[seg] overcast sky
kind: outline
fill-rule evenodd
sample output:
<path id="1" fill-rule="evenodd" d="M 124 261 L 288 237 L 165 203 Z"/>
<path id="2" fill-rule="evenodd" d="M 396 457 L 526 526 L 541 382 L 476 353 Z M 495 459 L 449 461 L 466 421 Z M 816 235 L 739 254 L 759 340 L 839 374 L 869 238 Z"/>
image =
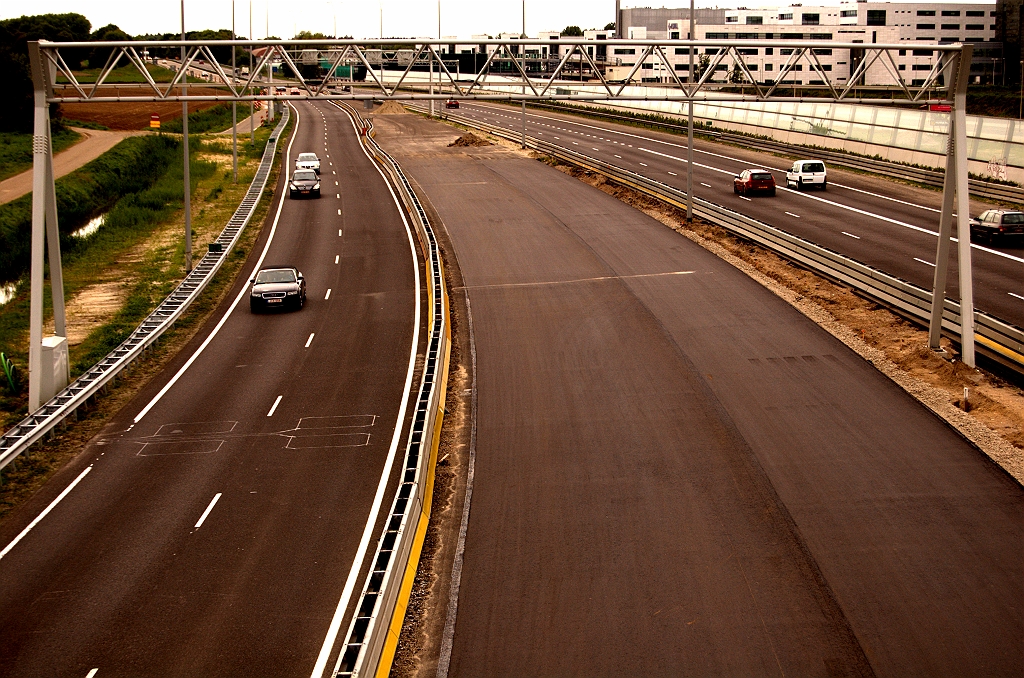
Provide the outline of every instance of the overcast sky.
<path id="1" fill-rule="evenodd" d="M 269 34 L 289 38 L 302 29 L 332 35 L 336 18 L 338 35 L 350 34 L 358 38 L 379 37 L 382 15 L 384 35 L 388 37 L 433 37 L 438 34 L 437 0 L 290 0 L 284 1 L 252 0 L 252 38 L 266 37 L 269 8 Z M 32 14 L 75 12 L 85 15 L 95 28 L 112 22 L 131 35 L 180 31 L 180 0 L 37 0 L 29 5 L 11 0 L 0 3 L 0 19 L 21 16 L 29 6 Z M 495 34 L 522 30 L 522 0 L 441 0 L 441 34 L 465 37 L 480 33 Z M 614 20 L 614 0 L 526 0 L 526 27 L 529 35 L 544 30 L 559 30 L 568 25 L 579 25 L 584 28 L 600 28 Z M 185 0 L 186 30 L 231 28 L 231 0 Z M 249 0 L 236 0 L 236 29 L 239 35 L 249 35 Z"/>
<path id="2" fill-rule="evenodd" d="M 357 38 L 377 38 L 380 34 L 382 16 L 384 37 L 435 37 L 438 29 L 437 0 L 288 0 L 284 1 L 252 0 L 252 37 L 259 39 L 266 37 L 269 16 L 269 35 L 287 38 L 302 30 L 332 34 L 337 20 L 337 35 L 352 35 Z M 36 0 L 32 4 L 5 0 L 0 6 L 0 18 L 17 17 L 29 9 L 31 14 L 77 12 L 87 16 L 94 29 L 112 22 L 131 35 L 180 31 L 180 0 Z M 494 35 L 522 30 L 522 0 L 441 0 L 441 31 L 444 36 L 453 35 L 464 38 L 480 33 Z M 600 28 L 614 20 L 614 0 L 526 0 L 526 31 L 529 36 L 545 30 L 560 30 L 569 24 L 585 28 Z M 185 0 L 186 30 L 231 28 L 231 0 Z M 239 35 L 249 36 L 250 0 L 236 0 L 236 29 Z M 688 6 L 688 1 L 655 0 L 648 2 L 622 2 L 622 6 Z M 788 5 L 792 0 L 776 2 L 739 1 L 720 5 L 726 7 Z M 719 6 L 717 2 L 697 0 L 696 7 Z M 820 4 L 837 5 L 839 0 Z"/>

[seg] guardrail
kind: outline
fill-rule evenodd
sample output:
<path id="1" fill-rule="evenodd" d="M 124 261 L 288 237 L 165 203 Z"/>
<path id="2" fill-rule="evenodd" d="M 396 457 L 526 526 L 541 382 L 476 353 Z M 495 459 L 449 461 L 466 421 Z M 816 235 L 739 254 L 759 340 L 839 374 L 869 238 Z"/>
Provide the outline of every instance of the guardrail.
<path id="1" fill-rule="evenodd" d="M 287 107 L 280 123 L 276 126 L 269 140 L 254 178 L 240 204 L 216 240 L 220 251 L 209 251 L 192 271 L 131 334 L 125 341 L 38 409 L 5 433 L 0 440 L 0 470 L 70 416 L 90 398 L 94 396 L 123 370 L 143 355 L 180 316 L 205 288 L 219 269 L 251 218 L 265 188 L 272 167 L 278 140 L 290 118 L 290 111 Z"/>
<path id="2" fill-rule="evenodd" d="M 434 471 L 447 382 L 451 343 L 448 303 L 438 245 L 425 211 L 398 163 L 372 139 L 372 122 L 364 120 L 349 106 L 348 111 L 363 131 L 366 145 L 395 188 L 412 220 L 426 260 L 430 323 L 423 372 L 408 439 L 400 483 L 351 622 L 345 642 L 340 651 L 334 675 L 352 677 L 379 674 L 379 667 L 389 667 L 392 661 L 430 514 Z"/>
<path id="3" fill-rule="evenodd" d="M 927 324 L 930 317 L 932 292 L 777 228 L 694 196 L 694 211 L 696 215 L 819 273 L 850 286 L 867 296 L 888 306 L 908 317 Z M 681 209 L 686 210 L 687 196 L 685 192 L 649 178 L 602 161 L 528 136 L 527 143 L 529 147 L 565 162 L 587 169 Z M 975 311 L 975 334 L 978 352 L 1020 373 L 1024 373 L 1024 330 L 979 311 Z M 960 341 L 960 304 L 947 298 L 944 305 L 942 323 L 943 330 L 953 341 Z M 518 143 L 522 135 L 502 128 L 458 115 L 448 115 L 447 119 L 466 125 Z"/>
<path id="4" fill-rule="evenodd" d="M 791 155 L 809 155 L 836 165 L 880 174 L 939 188 L 943 187 L 945 172 L 844 153 L 763 139 L 752 136 L 711 130 L 701 125 L 694 133 L 761 151 Z M 531 106 L 604 119 L 665 129 L 685 134 L 687 126 L 642 117 L 614 114 L 598 108 L 530 103 Z M 976 197 L 1024 206 L 1024 188 L 975 179 L 968 179 L 969 192 Z"/>

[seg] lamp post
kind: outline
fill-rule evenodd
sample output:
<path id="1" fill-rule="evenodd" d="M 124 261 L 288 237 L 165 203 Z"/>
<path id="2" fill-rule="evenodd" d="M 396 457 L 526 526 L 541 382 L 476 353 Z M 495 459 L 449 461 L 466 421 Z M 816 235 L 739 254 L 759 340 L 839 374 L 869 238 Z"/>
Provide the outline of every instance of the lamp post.
<path id="1" fill-rule="evenodd" d="M 695 38 L 695 9 L 694 0 L 690 0 L 689 31 L 689 37 L 691 44 L 688 50 L 689 54 L 689 74 L 688 79 L 691 91 L 691 95 L 687 104 L 688 115 L 687 148 L 687 204 L 686 219 L 687 223 L 692 224 L 693 218 L 693 132 L 694 128 L 693 113 L 694 51 L 692 42 Z"/>
<path id="2" fill-rule="evenodd" d="M 192 272 L 192 243 L 190 197 L 191 192 L 188 125 L 188 101 L 182 101 L 183 158 L 184 204 L 185 238 L 185 250 L 184 254 L 186 275 Z M 181 0 L 181 40 L 185 41 L 185 7 L 184 0 Z M 187 70 L 186 68 L 182 80 L 182 95 L 187 94 Z M 182 68 L 185 68 L 187 55 L 186 47 L 182 44 L 181 51 Z"/>
<path id="3" fill-rule="evenodd" d="M 233 183 L 237 183 L 238 179 L 237 131 L 237 102 L 232 101 L 232 155 Z M 232 70 L 231 74 L 233 87 L 237 82 L 236 51 L 236 47 L 232 44 Z M 235 20 L 236 16 L 235 7 L 235 1 L 232 0 L 232 41 L 236 40 L 236 33 Z"/>

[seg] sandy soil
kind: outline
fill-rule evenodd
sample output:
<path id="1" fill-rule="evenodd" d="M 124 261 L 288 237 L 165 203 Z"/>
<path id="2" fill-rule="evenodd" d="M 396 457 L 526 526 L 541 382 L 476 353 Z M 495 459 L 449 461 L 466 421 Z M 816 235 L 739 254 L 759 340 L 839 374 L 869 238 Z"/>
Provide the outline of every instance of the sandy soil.
<path id="1" fill-rule="evenodd" d="M 469 147 L 490 146 L 494 144 L 470 132 L 458 138 L 454 141 L 447 145 L 450 147 Z"/>
<path id="2" fill-rule="evenodd" d="M 73 120 L 96 123 L 113 130 L 130 130 L 149 129 L 150 115 L 155 113 L 160 115 L 162 122 L 181 117 L 182 111 L 181 102 L 125 102 L 61 104 L 62 116 Z M 140 96 L 152 94 L 152 89 L 133 86 L 109 87 L 101 87 L 101 96 Z M 193 94 L 224 95 L 224 90 L 199 87 L 190 87 L 189 92 Z M 189 111 L 203 110 L 218 105 L 218 102 L 190 102 Z M 66 88 L 65 94 L 69 96 L 74 95 L 74 89 Z"/>

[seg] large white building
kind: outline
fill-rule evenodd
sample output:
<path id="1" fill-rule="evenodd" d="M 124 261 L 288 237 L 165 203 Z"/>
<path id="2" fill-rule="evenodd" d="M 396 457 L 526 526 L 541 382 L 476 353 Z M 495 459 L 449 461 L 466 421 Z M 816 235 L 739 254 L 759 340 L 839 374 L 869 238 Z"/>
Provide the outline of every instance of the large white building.
<path id="1" fill-rule="evenodd" d="M 912 85 L 923 83 L 937 58 L 933 51 L 911 46 L 918 42 L 944 43 L 973 42 L 972 80 L 977 83 L 989 83 L 1000 80 L 1001 43 L 996 42 L 996 4 L 966 4 L 863 2 L 845 2 L 835 6 L 805 6 L 801 4 L 773 8 L 720 10 L 721 23 L 701 22 L 697 15 L 696 39 L 761 40 L 822 40 L 822 47 L 813 51 L 833 82 L 845 84 L 861 56 L 856 50 L 828 48 L 827 42 L 907 44 L 907 48 L 897 53 L 896 63 L 902 77 Z M 627 21 L 636 15 L 644 18 L 643 26 L 622 25 L 622 36 L 634 39 L 687 39 L 689 35 L 688 9 L 683 9 L 633 10 L 620 10 L 620 19 Z M 751 46 L 742 50 L 751 73 L 761 82 L 775 82 L 774 76 L 787 61 L 792 51 Z M 822 84 L 822 74 L 811 71 L 805 62 L 783 80 L 783 84 L 802 85 Z M 669 77 L 659 59 L 649 59 L 634 77 L 645 82 L 666 81 Z M 689 74 L 689 56 L 685 48 L 676 48 L 668 55 L 671 67 L 684 82 Z M 635 50 L 619 48 L 611 56 L 618 58 L 612 77 L 629 72 L 638 55 Z M 861 85 L 891 84 L 894 80 L 882 64 L 878 63 L 869 68 Z M 725 82 L 734 65 L 729 60 L 718 65 L 714 80 Z M 664 29 L 652 27 L 654 21 L 663 21 Z"/>

